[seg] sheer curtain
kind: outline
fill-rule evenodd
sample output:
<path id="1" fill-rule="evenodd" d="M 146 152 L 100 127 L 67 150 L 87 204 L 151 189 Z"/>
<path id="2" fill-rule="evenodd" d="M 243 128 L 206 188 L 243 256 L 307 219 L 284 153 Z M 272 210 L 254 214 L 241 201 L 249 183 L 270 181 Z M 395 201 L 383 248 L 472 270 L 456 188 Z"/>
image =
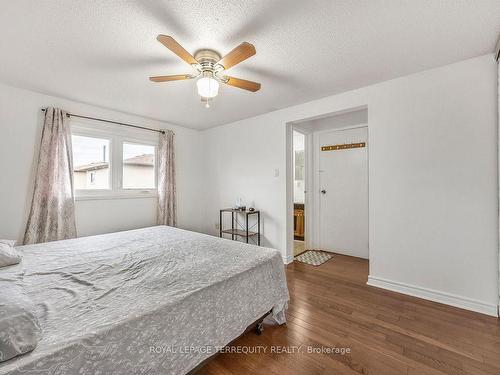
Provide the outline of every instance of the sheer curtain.
<path id="1" fill-rule="evenodd" d="M 35 181 L 33 197 L 24 238 L 24 244 L 30 244 L 65 239 L 76 237 L 76 231 L 74 207 L 73 178 L 73 169 L 71 137 L 67 115 L 63 110 L 49 107 L 45 112 L 45 117 Z"/>
<path id="2" fill-rule="evenodd" d="M 168 130 L 164 132 L 166 133 L 160 134 L 159 147 L 158 153 L 159 157 L 158 178 L 158 192 L 159 196 L 157 222 L 160 225 L 176 226 L 176 192 L 175 169 L 174 135 L 172 131 Z"/>

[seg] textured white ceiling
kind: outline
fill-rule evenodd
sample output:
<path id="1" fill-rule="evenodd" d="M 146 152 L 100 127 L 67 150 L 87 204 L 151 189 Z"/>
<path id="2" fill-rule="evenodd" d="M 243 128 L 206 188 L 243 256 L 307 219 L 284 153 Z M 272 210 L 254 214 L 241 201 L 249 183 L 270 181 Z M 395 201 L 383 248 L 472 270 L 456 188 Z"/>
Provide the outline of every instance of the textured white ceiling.
<path id="1" fill-rule="evenodd" d="M 0 0 L 0 81 L 13 85 L 67 98 L 200 129 L 222 124 L 430 68 L 492 52 L 500 29 L 500 0 L 494 0 L 234 0 L 148 1 L 90 0 Z M 192 53 L 201 48 L 212 48 L 224 54 L 244 40 L 256 45 L 257 55 L 229 71 L 231 75 L 261 82 L 262 90 L 254 94 L 225 85 L 211 110 L 204 109 L 196 92 L 194 80 L 160 84 L 149 82 L 148 76 L 191 72 L 190 68 L 154 39 L 159 33 L 172 35 Z"/>

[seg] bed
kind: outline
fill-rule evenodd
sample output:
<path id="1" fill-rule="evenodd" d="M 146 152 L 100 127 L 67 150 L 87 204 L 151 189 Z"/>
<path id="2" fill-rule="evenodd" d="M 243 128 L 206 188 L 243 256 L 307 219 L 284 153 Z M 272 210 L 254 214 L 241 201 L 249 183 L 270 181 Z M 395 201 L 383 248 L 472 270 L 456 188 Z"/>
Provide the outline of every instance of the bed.
<path id="1" fill-rule="evenodd" d="M 185 374 L 243 333 L 248 326 L 270 310 L 275 321 L 282 325 L 285 321 L 284 313 L 289 298 L 281 255 L 278 251 L 164 226 L 148 228 L 28 246 L 18 247 L 23 256 L 21 264 L 0 269 L 0 279 L 7 280 L 23 277 L 23 286 L 36 305 L 38 318 L 43 332 L 37 348 L 33 351 L 0 364 L 0 374 Z"/>

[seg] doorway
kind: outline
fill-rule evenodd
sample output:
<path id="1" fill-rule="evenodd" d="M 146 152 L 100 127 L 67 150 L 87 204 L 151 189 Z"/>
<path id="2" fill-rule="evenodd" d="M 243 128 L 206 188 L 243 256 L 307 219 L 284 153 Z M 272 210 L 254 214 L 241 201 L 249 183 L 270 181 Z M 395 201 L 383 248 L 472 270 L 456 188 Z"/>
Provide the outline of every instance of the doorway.
<path id="1" fill-rule="evenodd" d="M 293 261 L 295 256 L 301 251 L 318 250 L 369 259 L 369 210 L 368 199 L 369 195 L 368 184 L 369 169 L 368 160 L 368 107 L 359 107 L 323 116 L 289 123 L 287 129 L 287 210 L 287 262 Z M 300 237 L 302 227 L 304 242 Z"/>

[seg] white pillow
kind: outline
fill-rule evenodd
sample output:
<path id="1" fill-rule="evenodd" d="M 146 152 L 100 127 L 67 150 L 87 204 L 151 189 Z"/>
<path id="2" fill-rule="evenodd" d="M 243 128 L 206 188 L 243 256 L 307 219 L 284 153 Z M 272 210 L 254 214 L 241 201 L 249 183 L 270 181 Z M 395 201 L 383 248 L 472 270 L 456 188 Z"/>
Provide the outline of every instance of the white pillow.
<path id="1" fill-rule="evenodd" d="M 14 247 L 4 242 L 1 242 L 5 240 L 0 240 L 0 268 L 3 267 L 12 265 L 17 264 L 21 261 L 21 257 L 20 255 Z"/>
<path id="2" fill-rule="evenodd" d="M 22 275 L 16 274 L 9 274 L 9 270 L 0 270 L 0 362 L 6 361 L 17 356 L 31 351 L 36 347 L 41 335 L 41 328 L 35 312 L 35 306 L 24 290 L 22 279 Z"/>

